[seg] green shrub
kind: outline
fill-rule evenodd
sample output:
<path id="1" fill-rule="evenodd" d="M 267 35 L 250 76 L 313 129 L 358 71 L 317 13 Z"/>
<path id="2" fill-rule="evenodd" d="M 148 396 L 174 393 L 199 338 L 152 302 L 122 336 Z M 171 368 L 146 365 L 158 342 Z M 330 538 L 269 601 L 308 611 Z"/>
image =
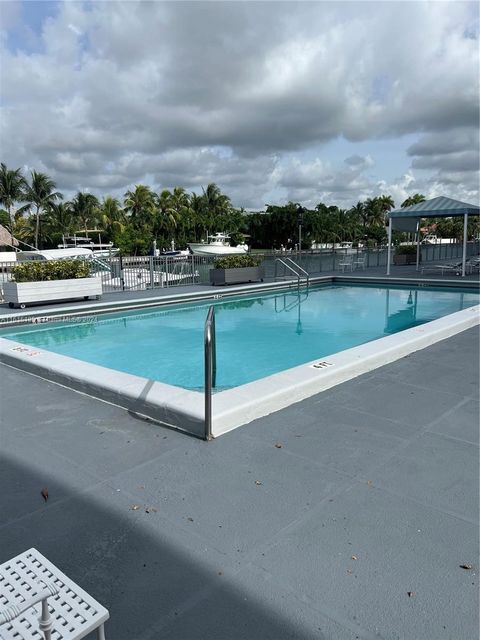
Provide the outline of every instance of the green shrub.
<path id="1" fill-rule="evenodd" d="M 223 269 L 227 269 L 249 267 L 256 267 L 260 265 L 262 261 L 262 258 L 252 256 L 248 254 L 244 255 L 229 255 L 216 259 L 214 263 L 214 268 Z"/>
<path id="2" fill-rule="evenodd" d="M 417 251 L 417 247 L 414 245 L 404 245 L 402 246 L 397 246 L 395 249 L 395 254 L 398 255 L 416 255 Z"/>
<path id="3" fill-rule="evenodd" d="M 18 283 L 23 282 L 48 281 L 85 278 L 90 276 L 90 266 L 87 262 L 77 259 L 69 259 L 67 260 L 43 261 L 28 261 L 18 264 L 12 268 L 12 272 L 13 280 Z"/>

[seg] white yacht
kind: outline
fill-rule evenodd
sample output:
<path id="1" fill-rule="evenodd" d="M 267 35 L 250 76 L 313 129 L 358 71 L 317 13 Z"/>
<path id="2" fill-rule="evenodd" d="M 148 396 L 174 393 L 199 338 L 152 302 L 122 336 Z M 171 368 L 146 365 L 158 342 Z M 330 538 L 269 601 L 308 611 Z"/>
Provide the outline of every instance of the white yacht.
<path id="1" fill-rule="evenodd" d="M 207 236 L 207 242 L 195 243 L 190 243 L 189 248 L 194 255 L 201 255 L 205 256 L 218 255 L 243 254 L 248 253 L 248 246 L 244 244 L 233 247 L 229 243 L 230 237 L 225 233 L 215 233 L 217 234 Z"/>
<path id="2" fill-rule="evenodd" d="M 114 256 L 119 252 L 118 248 L 114 247 L 112 242 L 106 243 L 102 242 L 100 231 L 96 229 L 94 230 L 88 230 L 84 233 L 98 233 L 98 242 L 96 242 L 90 237 L 86 235 L 76 235 L 81 232 L 77 232 L 72 236 L 63 236 L 63 240 L 62 244 L 57 245 L 59 250 L 60 249 L 81 248 L 90 249 L 95 257 L 107 257 Z"/>
<path id="3" fill-rule="evenodd" d="M 91 260 L 94 256 L 93 251 L 87 247 L 65 248 L 43 250 L 20 251 L 16 255 L 17 262 L 34 261 L 58 260 L 75 259 L 80 259 Z"/>
<path id="4" fill-rule="evenodd" d="M 434 234 L 428 234 L 422 239 L 421 244 L 433 245 L 440 244 L 451 244 L 456 242 L 456 239 L 452 238 L 441 238 Z"/>
<path id="5" fill-rule="evenodd" d="M 353 242 L 347 241 L 343 241 L 336 243 L 312 243 L 312 249 L 317 250 L 319 249 L 324 250 L 333 250 L 342 251 L 346 254 L 356 254 L 358 250 L 362 250 L 365 246 L 361 243 L 357 243 L 355 247 L 353 246 Z"/>

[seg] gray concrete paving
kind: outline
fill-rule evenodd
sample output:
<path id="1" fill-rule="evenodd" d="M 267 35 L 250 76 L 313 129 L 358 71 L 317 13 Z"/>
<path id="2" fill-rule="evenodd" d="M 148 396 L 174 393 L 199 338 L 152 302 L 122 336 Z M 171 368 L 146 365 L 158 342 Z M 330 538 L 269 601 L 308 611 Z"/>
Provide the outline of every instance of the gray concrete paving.
<path id="1" fill-rule="evenodd" d="M 342 639 L 472 640 L 478 636 L 478 348 L 478 329 L 472 329 L 422 351 L 238 429 L 209 444 L 132 417 L 127 412 L 5 366 L 0 366 L 1 467 L 0 563 L 34 545 L 111 611 L 106 637 L 117 640 L 225 640 Z M 48 486 L 49 498 L 45 504 L 39 491 Z"/>

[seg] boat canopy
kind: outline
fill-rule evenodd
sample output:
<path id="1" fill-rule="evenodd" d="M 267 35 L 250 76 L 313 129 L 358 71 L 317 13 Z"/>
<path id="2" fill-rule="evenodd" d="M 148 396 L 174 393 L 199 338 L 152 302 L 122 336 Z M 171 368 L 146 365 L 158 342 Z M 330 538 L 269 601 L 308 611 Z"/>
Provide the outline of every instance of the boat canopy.
<path id="1" fill-rule="evenodd" d="M 74 248 L 28 251 L 21 251 L 17 253 L 17 260 L 20 261 L 43 260 L 61 260 L 78 258 L 85 259 L 89 259 L 93 257 L 93 253 L 91 249 L 79 247 Z"/>

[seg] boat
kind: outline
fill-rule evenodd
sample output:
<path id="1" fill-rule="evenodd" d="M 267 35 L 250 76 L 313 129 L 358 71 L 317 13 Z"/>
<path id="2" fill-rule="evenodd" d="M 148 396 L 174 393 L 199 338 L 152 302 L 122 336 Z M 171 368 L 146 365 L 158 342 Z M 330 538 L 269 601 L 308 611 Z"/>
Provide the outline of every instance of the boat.
<path id="1" fill-rule="evenodd" d="M 313 243 L 311 248 L 314 250 L 323 250 L 340 251 L 346 254 L 357 254 L 360 249 L 361 251 L 364 247 L 363 243 L 358 243 L 354 247 L 354 243 L 349 241 L 343 241 L 336 243 Z"/>
<path id="2" fill-rule="evenodd" d="M 84 233 L 83 231 L 75 232 L 74 236 L 62 236 L 63 241 L 61 244 L 57 245 L 58 249 L 83 248 L 90 249 L 95 257 L 107 257 L 114 256 L 119 252 L 118 248 L 114 247 L 112 242 L 107 243 L 103 243 L 101 237 L 101 231 L 97 229 L 90 230 L 86 230 L 85 235 L 77 235 L 77 233 Z M 94 242 L 91 237 L 87 236 L 86 233 L 98 233 L 98 242 Z"/>
<path id="3" fill-rule="evenodd" d="M 153 255 L 159 257 L 157 256 L 176 257 L 183 257 L 191 255 L 189 249 L 183 250 L 176 249 L 175 240 L 172 239 L 170 249 L 165 249 L 160 250 L 156 248 L 156 241 L 154 241 Z"/>
<path id="4" fill-rule="evenodd" d="M 451 244 L 457 242 L 457 240 L 453 238 L 441 238 L 434 234 L 428 234 L 422 239 L 421 244 L 433 245 L 440 244 Z"/>
<path id="5" fill-rule="evenodd" d="M 91 260 L 95 257 L 93 251 L 87 247 L 73 247 L 69 248 L 64 248 L 44 250 L 21 251 L 17 252 L 16 256 L 17 262 L 34 261 L 58 260 L 77 259 Z"/>
<path id="6" fill-rule="evenodd" d="M 191 243 L 188 245 L 191 252 L 195 255 L 205 256 L 239 254 L 246 254 L 248 251 L 248 246 L 245 244 L 237 245 L 236 247 L 232 247 L 229 242 L 230 238 L 226 233 L 221 233 L 217 232 L 216 234 L 207 236 L 207 242 L 204 241 L 200 243 Z"/>

